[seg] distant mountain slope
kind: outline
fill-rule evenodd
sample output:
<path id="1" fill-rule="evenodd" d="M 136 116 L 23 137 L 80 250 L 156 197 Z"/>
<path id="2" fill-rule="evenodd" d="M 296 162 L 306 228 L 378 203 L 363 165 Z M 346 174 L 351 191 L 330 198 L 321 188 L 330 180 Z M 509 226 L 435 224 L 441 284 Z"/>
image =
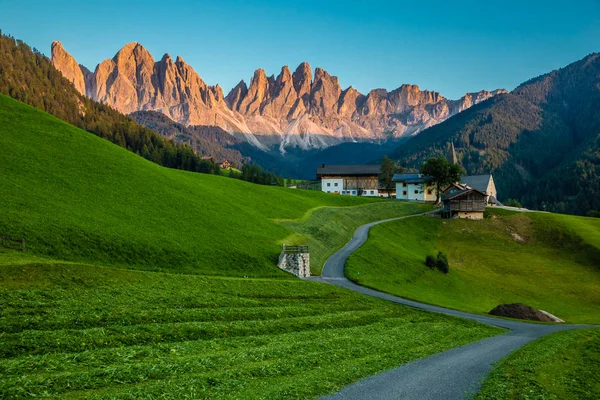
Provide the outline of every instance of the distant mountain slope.
<path id="1" fill-rule="evenodd" d="M 592 54 L 563 68 L 524 83 L 510 93 L 498 95 L 459 114 L 411 139 L 390 154 L 408 167 L 418 167 L 427 157 L 445 154 L 448 142 L 454 143 L 462 165 L 471 173 L 494 172 L 500 199 L 515 198 L 530 207 L 577 214 L 600 209 L 600 54 Z"/>
<path id="2" fill-rule="evenodd" d="M 209 156 L 214 158 L 216 162 L 221 162 L 227 160 L 234 164 L 237 168 L 241 168 L 242 163 L 247 163 L 251 161 L 250 157 L 245 157 L 237 150 L 226 148 L 243 142 L 236 138 L 217 126 L 187 126 L 176 123 L 163 114 L 155 111 L 138 111 L 129 115 L 139 124 L 148 128 L 175 142 L 187 144 L 195 150 L 205 156 Z"/>
<path id="3" fill-rule="evenodd" d="M 467 94 L 458 100 L 448 100 L 436 92 L 422 91 L 417 85 L 403 85 L 390 92 L 384 89 L 373 89 L 366 96 L 351 87 L 342 90 L 337 77 L 320 68 L 313 70 L 308 63 L 303 63 L 293 72 L 285 65 L 278 76 L 268 76 L 263 69 L 257 69 L 248 86 L 243 80 L 225 96 L 219 85 L 209 86 L 180 56 L 174 60 L 167 53 L 158 61 L 139 43 L 128 43 L 111 59 L 106 59 L 91 72 L 78 64 L 58 41 L 52 45 L 52 62 L 80 92 L 95 100 L 107 104 L 124 113 L 151 110 L 161 112 L 176 122 L 186 125 L 213 125 L 235 134 L 261 149 L 279 148 L 283 154 L 286 148 L 298 146 L 303 149 L 326 147 L 344 142 L 379 140 L 413 135 L 505 90 L 485 91 Z"/>

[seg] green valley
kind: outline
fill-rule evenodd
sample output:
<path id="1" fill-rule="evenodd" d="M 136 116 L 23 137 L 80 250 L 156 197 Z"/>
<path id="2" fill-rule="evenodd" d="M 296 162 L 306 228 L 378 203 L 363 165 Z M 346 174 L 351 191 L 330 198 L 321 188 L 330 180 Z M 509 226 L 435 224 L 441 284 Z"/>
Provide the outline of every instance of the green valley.
<path id="1" fill-rule="evenodd" d="M 418 217 L 375 226 L 370 233 L 370 240 L 347 260 L 346 275 L 359 284 L 411 299 L 476 313 L 486 313 L 499 304 L 521 302 L 549 312 L 571 323 L 600 323 L 600 276 L 598 268 L 600 260 L 600 219 L 544 213 L 518 213 L 501 210 L 488 211 L 488 218 L 479 221 L 463 220 L 444 220 L 426 217 Z M 425 257 L 430 254 L 435 255 L 440 250 L 448 256 L 451 271 L 446 275 L 425 266 Z"/>
<path id="2" fill-rule="evenodd" d="M 282 241 L 303 240 L 316 248 L 316 260 L 322 260 L 351 237 L 353 229 L 364 221 L 418 212 L 423 208 L 384 200 L 333 196 L 322 193 L 256 185 L 228 178 L 164 168 L 40 111 L 0 95 L 0 155 L 3 178 L 0 182 L 0 236 L 26 238 L 28 251 L 0 250 L 0 397 L 121 398 L 311 398 L 334 391 L 358 379 L 434 353 L 497 334 L 503 330 L 469 321 L 420 311 L 352 293 L 333 286 L 299 280 L 279 270 L 275 265 Z M 313 219 L 326 216 L 338 223 L 318 229 Z"/>

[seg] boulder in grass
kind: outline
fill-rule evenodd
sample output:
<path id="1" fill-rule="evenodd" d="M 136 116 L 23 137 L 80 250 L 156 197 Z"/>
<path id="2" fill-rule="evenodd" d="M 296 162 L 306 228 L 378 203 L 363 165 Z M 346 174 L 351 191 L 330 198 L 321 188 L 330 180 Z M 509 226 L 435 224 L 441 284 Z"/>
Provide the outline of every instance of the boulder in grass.
<path id="1" fill-rule="evenodd" d="M 564 323 L 565 321 L 559 318 L 554 315 L 547 312 L 543 310 L 539 310 L 539 312 L 544 314 L 549 317 L 552 321 L 553 322 L 560 323 Z"/>
<path id="2" fill-rule="evenodd" d="M 499 305 L 489 312 L 490 315 L 535 321 L 550 322 L 556 322 L 563 321 L 548 313 L 540 311 L 521 303 L 517 303 L 513 304 L 505 304 Z"/>

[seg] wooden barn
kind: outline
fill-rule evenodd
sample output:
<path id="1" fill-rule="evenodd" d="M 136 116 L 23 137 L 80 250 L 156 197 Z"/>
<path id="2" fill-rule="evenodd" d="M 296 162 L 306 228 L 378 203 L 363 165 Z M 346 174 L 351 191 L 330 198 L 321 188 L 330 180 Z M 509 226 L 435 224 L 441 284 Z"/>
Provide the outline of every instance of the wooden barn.
<path id="1" fill-rule="evenodd" d="M 443 201 L 442 218 L 454 218 L 477 219 L 483 219 L 485 209 L 487 205 L 487 194 L 480 191 L 461 184 L 452 184 L 444 192 L 442 198 Z"/>

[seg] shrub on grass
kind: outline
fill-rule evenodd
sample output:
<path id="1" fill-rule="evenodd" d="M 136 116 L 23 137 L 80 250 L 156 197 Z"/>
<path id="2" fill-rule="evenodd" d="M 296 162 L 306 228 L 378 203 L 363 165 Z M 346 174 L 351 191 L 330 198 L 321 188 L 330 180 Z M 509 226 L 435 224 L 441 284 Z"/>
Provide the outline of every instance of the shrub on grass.
<path id="1" fill-rule="evenodd" d="M 522 208 L 522 206 L 520 202 L 518 200 L 514 199 L 509 199 L 504 203 L 506 206 L 513 207 Z"/>
<path id="2" fill-rule="evenodd" d="M 447 258 L 445 254 L 439 251 L 437 255 L 436 266 L 439 270 L 445 274 L 449 273 L 449 266 Z"/>
<path id="3" fill-rule="evenodd" d="M 436 257 L 432 255 L 427 255 L 425 262 L 426 266 L 432 269 L 434 269 L 436 266 Z"/>

